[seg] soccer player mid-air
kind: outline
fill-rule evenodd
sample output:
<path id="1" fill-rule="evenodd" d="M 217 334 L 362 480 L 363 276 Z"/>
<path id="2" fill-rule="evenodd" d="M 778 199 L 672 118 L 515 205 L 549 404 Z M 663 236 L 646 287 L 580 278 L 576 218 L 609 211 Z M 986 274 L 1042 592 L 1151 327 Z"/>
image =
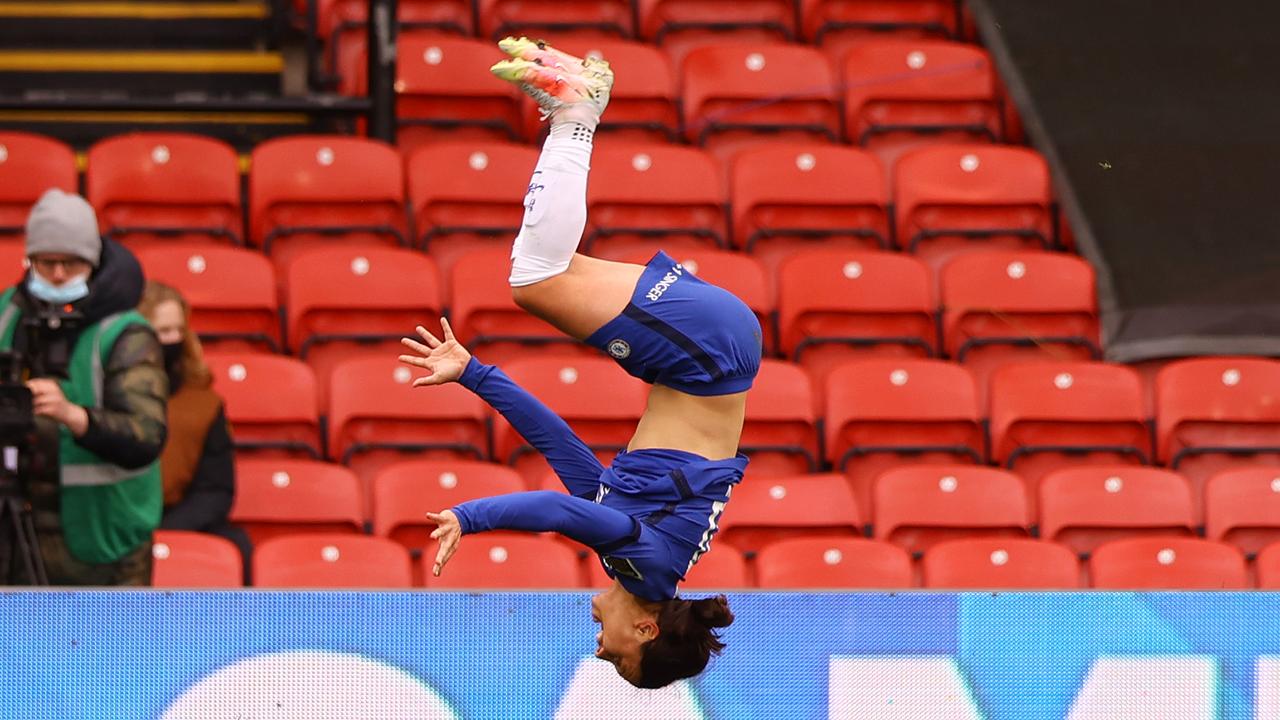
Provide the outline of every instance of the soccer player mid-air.
<path id="1" fill-rule="evenodd" d="M 661 251 L 644 266 L 606 261 L 575 253 L 586 223 L 586 191 L 593 134 L 608 101 L 614 75 L 605 60 L 576 58 L 534 40 L 506 38 L 498 46 L 511 57 L 492 66 L 494 75 L 517 85 L 537 101 L 552 125 L 525 197 L 522 227 L 513 243 L 510 283 L 515 303 L 569 335 L 608 353 L 629 373 L 652 385 L 645 410 L 628 445 L 606 469 L 564 421 L 495 367 L 482 364 L 455 340 L 447 321 L 442 320 L 443 340 L 418 326 L 421 341 L 403 340 L 412 352 L 399 359 L 428 372 L 412 382 L 415 387 L 457 381 L 492 405 L 549 463 L 570 493 L 523 492 L 475 500 L 430 515 L 439 547 L 432 572 L 438 576 L 465 534 L 501 529 L 557 532 L 595 549 L 614 585 L 592 599 L 592 617 L 601 624 L 595 655 L 613 663 L 622 677 L 637 687 L 656 688 L 699 673 L 724 646 L 715 631 L 734 620 L 724 596 L 692 600 L 676 597 L 677 584 L 708 547 L 732 487 L 741 480 L 748 459 L 738 452 L 747 396 L 761 361 L 760 326 L 751 310 L 732 294 L 695 277 Z"/>

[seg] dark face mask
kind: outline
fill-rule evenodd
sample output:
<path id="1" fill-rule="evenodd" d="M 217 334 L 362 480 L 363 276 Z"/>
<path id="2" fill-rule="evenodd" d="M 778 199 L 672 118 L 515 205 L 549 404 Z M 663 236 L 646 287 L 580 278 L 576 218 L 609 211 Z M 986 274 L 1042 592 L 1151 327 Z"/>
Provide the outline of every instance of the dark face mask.
<path id="1" fill-rule="evenodd" d="M 175 391 L 181 383 L 181 365 L 183 350 L 183 342 L 161 344 L 166 372 L 169 378 L 170 392 Z"/>

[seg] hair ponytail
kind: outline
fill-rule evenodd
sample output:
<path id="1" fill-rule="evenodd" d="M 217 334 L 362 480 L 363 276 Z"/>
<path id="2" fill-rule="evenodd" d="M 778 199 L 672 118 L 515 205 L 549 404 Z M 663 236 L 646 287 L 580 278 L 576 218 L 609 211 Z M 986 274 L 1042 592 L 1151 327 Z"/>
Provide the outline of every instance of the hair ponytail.
<path id="1" fill-rule="evenodd" d="M 726 597 L 720 596 L 690 600 L 677 598 L 663 602 L 657 616 L 659 636 L 645 644 L 642 650 L 640 688 L 661 688 L 676 680 L 694 676 L 704 669 L 711 656 L 719 654 L 725 646 L 715 629 L 730 626 L 734 619 Z"/>
<path id="2" fill-rule="evenodd" d="M 729 626 L 734 621 L 734 616 L 729 608 L 727 599 L 723 594 L 712 598 L 704 598 L 691 601 L 692 611 L 695 617 L 705 626 L 711 628 L 720 628 Z"/>

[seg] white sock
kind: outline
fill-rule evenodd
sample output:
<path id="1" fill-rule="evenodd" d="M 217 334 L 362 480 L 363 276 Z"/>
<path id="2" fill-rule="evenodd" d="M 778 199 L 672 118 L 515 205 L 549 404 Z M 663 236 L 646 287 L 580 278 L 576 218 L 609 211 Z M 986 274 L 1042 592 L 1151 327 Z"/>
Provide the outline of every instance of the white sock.
<path id="1" fill-rule="evenodd" d="M 514 287 L 530 285 L 562 273 L 567 269 L 582 237 L 586 222 L 586 192 L 592 146 L 593 127 L 565 118 L 563 122 L 553 123 L 534 172 L 524 201 L 525 211 L 520 232 L 514 240 L 511 257 L 513 261 L 509 284 Z"/>

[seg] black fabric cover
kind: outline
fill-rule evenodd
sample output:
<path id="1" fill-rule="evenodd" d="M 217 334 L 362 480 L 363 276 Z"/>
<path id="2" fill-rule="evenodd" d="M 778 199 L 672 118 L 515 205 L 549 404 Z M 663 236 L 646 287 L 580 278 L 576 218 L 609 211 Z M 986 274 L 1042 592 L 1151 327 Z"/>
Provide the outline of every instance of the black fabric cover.
<path id="1" fill-rule="evenodd" d="M 1065 217 L 1070 222 L 1081 250 L 1097 270 L 1106 357 L 1125 362 L 1186 355 L 1234 353 L 1280 355 L 1280 3 L 1243 0 L 1172 2 L 1165 0 L 969 0 L 980 32 L 1025 120 L 1029 139 L 1049 160 Z"/>

